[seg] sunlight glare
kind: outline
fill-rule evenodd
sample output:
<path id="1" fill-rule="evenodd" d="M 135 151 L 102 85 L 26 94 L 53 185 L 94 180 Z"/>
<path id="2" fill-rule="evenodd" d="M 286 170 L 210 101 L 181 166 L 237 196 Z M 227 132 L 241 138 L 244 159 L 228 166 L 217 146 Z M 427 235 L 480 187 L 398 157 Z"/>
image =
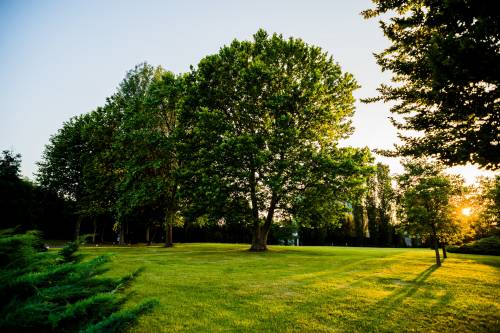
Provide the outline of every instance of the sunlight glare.
<path id="1" fill-rule="evenodd" d="M 469 207 L 465 207 L 467 208 L 463 208 L 461 211 L 464 216 L 470 216 L 472 212 L 472 209 Z"/>

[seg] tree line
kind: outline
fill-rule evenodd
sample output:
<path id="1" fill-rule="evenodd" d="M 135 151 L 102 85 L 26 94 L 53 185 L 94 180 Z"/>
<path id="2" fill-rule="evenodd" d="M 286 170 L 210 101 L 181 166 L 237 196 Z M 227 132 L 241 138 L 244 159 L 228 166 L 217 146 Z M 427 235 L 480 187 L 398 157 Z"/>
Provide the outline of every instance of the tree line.
<path id="1" fill-rule="evenodd" d="M 145 241 L 149 242 L 155 230 L 162 225 L 166 246 L 172 246 L 174 226 L 181 222 L 186 230 L 198 221 L 224 226 L 239 225 L 241 229 L 250 231 L 252 250 L 265 250 L 271 226 L 277 221 L 281 224 L 337 223 L 348 210 L 347 204 L 353 201 L 372 171 L 372 158 L 368 149 L 340 148 L 336 142 L 353 131 L 349 120 L 354 111 L 352 91 L 358 86 L 351 74 L 343 72 L 330 56 L 317 47 L 308 45 L 301 40 L 268 34 L 261 29 L 254 36 L 253 41 L 234 41 L 217 54 L 206 57 L 188 73 L 176 75 L 161 68 L 142 63 L 131 70 L 105 105 L 89 113 L 72 118 L 50 139 L 39 165 L 37 180 L 40 185 L 75 203 L 77 214 L 75 234 L 78 238 L 82 221 L 92 222 L 94 235 L 111 226 L 118 234 L 118 242 L 124 243 L 131 230 L 144 230 Z"/>
<path id="2" fill-rule="evenodd" d="M 430 220 L 449 225 L 449 212 L 431 217 L 450 202 L 463 186 L 449 180 L 442 172 L 444 167 L 421 160 L 408 160 L 406 173 L 394 180 L 387 166 L 373 163 L 373 157 L 368 149 L 339 147 L 338 142 L 353 131 L 350 119 L 354 111 L 353 92 L 358 86 L 352 75 L 344 72 L 327 53 L 298 39 L 288 39 L 259 30 L 250 41 L 234 41 L 216 54 L 205 57 L 191 72 L 178 75 L 144 63 L 129 71 L 113 95 L 107 98 L 105 104 L 90 112 L 70 119 L 50 140 L 39 163 L 36 191 L 50 194 L 74 213 L 69 219 L 74 222 L 74 237 L 78 239 L 82 230 L 96 242 L 111 241 L 119 243 L 164 241 L 166 246 L 172 246 L 175 228 L 178 240 L 250 242 L 252 250 L 265 250 L 268 241 L 290 243 L 297 234 L 303 244 L 333 244 L 391 246 L 404 245 L 400 229 L 427 242 L 444 244 L 450 241 L 421 227 Z M 424 207 L 429 215 L 422 217 L 413 210 L 423 192 L 411 194 L 429 176 L 446 177 L 440 185 L 444 193 L 428 194 L 434 199 L 442 195 L 442 200 L 433 207 Z M 10 174 L 15 175 L 19 170 L 20 157 L 4 152 L 4 163 L 11 166 Z M 68 223 L 58 222 L 63 228 L 67 233 Z M 395 220 L 404 221 L 398 228 Z M 442 229 L 434 223 L 432 229 Z"/>

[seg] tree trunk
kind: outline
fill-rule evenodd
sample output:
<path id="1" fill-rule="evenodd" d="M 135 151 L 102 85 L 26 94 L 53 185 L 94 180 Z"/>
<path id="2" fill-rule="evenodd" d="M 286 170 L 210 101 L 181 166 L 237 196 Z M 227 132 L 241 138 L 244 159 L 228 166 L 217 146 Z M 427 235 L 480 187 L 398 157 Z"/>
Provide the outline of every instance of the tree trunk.
<path id="1" fill-rule="evenodd" d="M 169 210 L 166 215 L 165 222 L 166 235 L 165 242 L 165 247 L 172 247 L 173 245 L 173 230 L 174 214 L 173 212 Z"/>
<path id="2" fill-rule="evenodd" d="M 266 251 L 267 249 L 267 241 L 268 231 L 263 230 L 265 226 L 261 225 L 259 225 L 255 227 L 254 228 L 252 239 L 252 244 L 250 250 L 251 251 Z"/>
<path id="3" fill-rule="evenodd" d="M 444 243 L 442 243 L 441 246 L 443 255 L 443 259 L 447 258 L 447 256 L 446 247 Z"/>
<path id="4" fill-rule="evenodd" d="M 171 223 L 168 223 L 166 227 L 166 238 L 165 247 L 172 247 L 173 245 L 173 239 L 172 235 L 173 231 L 173 227 Z"/>
<path id="5" fill-rule="evenodd" d="M 95 217 L 93 220 L 93 226 L 92 243 L 95 244 L 96 244 L 96 240 L 97 226 L 97 222 Z"/>
<path id="6" fill-rule="evenodd" d="M 101 242 L 102 243 L 104 243 L 104 237 L 106 225 L 106 221 L 105 220 L 103 224 L 102 222 L 102 227 L 100 236 Z"/>
<path id="7" fill-rule="evenodd" d="M 125 235 L 126 237 L 129 241 L 130 243 L 129 234 L 129 226 L 128 222 L 125 222 Z M 125 237 L 124 239 L 124 245 L 125 243 Z"/>
<path id="8" fill-rule="evenodd" d="M 157 227 L 156 229 L 153 225 L 152 231 L 152 235 L 150 236 L 151 242 L 152 244 L 155 241 L 157 233 Z"/>
<path id="9" fill-rule="evenodd" d="M 150 234 L 150 224 L 147 224 L 146 229 L 146 239 L 147 245 L 151 245 Z"/>
<path id="10" fill-rule="evenodd" d="M 184 220 L 183 229 L 182 242 L 186 243 L 188 240 L 189 230 L 191 226 L 192 217 L 190 216 L 185 216 Z"/>
<path id="11" fill-rule="evenodd" d="M 434 238 L 433 243 L 434 248 L 436 257 L 436 264 L 439 268 L 441 265 L 441 263 L 439 250 L 438 243 L 436 239 L 437 238 Z"/>
<path id="12" fill-rule="evenodd" d="M 78 241 L 79 241 L 80 236 L 81 222 L 81 217 L 77 217 L 76 223 L 75 226 L 75 240 Z"/>
<path id="13" fill-rule="evenodd" d="M 250 251 L 267 251 L 267 240 L 269 231 L 273 220 L 274 214 L 275 209 L 278 202 L 278 198 L 277 193 L 273 191 L 270 205 L 266 219 L 263 225 L 256 223 L 254 225 L 254 231 L 252 239 L 252 243 Z"/>
<path id="14" fill-rule="evenodd" d="M 123 223 L 121 223 L 120 226 L 119 244 L 120 245 L 124 245 L 125 243 L 124 236 L 125 238 L 125 229 Z"/>

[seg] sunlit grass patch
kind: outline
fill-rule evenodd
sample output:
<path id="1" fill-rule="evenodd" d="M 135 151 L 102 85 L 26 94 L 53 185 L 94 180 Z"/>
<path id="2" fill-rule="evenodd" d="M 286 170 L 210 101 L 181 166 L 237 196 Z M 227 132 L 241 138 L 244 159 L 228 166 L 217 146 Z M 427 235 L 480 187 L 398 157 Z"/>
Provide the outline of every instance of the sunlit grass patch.
<path id="1" fill-rule="evenodd" d="M 111 274 L 121 275 L 143 266 L 145 270 L 133 286 L 129 304 L 135 304 L 146 297 L 156 297 L 161 305 L 152 313 L 143 317 L 131 332 L 215 332 L 219 331 L 254 332 L 360 332 L 372 331 L 389 332 L 414 331 L 457 332 L 500 332 L 500 257 L 451 254 L 440 269 L 434 266 L 433 252 L 425 249 L 395 249 L 328 247 L 288 247 L 272 246 L 268 253 L 251 253 L 246 244 L 179 244 L 169 249 L 158 247 L 103 248 L 86 248 L 85 254 L 94 255 L 110 252 L 114 253 Z"/>

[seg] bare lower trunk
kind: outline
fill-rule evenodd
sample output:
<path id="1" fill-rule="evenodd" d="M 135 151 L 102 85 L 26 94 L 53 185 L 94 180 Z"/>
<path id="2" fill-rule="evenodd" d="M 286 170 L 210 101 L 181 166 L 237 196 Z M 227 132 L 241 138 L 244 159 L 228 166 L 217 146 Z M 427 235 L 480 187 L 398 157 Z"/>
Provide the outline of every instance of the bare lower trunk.
<path id="1" fill-rule="evenodd" d="M 447 256 L 446 247 L 444 243 L 442 243 L 441 246 L 443 255 L 443 259 L 447 258 Z"/>
<path id="2" fill-rule="evenodd" d="M 184 218 L 183 231 L 182 242 L 187 242 L 188 240 L 188 233 L 191 226 L 191 220 L 192 220 L 191 216 L 187 216 Z"/>
<path id="3" fill-rule="evenodd" d="M 267 244 L 268 230 L 263 230 L 265 226 L 261 225 L 257 225 L 254 229 L 250 251 L 266 251 L 267 249 Z"/>
<path id="4" fill-rule="evenodd" d="M 78 241 L 79 241 L 80 236 L 81 222 L 81 217 L 78 217 L 76 221 L 75 228 L 75 240 Z"/>
<path id="5" fill-rule="evenodd" d="M 95 244 L 96 244 L 96 240 L 97 228 L 97 222 L 95 218 L 93 220 L 93 226 L 92 243 Z"/>
<path id="6" fill-rule="evenodd" d="M 436 264 L 438 267 L 441 266 L 441 262 L 440 257 L 438 243 L 436 239 L 434 239 L 433 242 L 433 244 L 435 252 L 436 260 Z"/>
<path id="7" fill-rule="evenodd" d="M 254 226 L 254 231 L 252 239 L 252 243 L 250 251 L 263 251 L 267 250 L 267 241 L 268 235 L 271 225 L 273 221 L 274 213 L 276 206 L 278 202 L 278 198 L 277 193 L 273 191 L 270 204 L 267 215 L 266 219 L 263 225 L 259 224 L 257 219 L 255 219 Z"/>
<path id="8" fill-rule="evenodd" d="M 120 230 L 119 241 L 119 245 L 124 245 L 125 243 L 125 238 L 124 240 L 125 234 L 125 229 L 123 224 L 124 223 L 120 224 Z"/>
<path id="9" fill-rule="evenodd" d="M 166 225 L 166 238 L 165 247 L 172 247 L 173 245 L 173 236 L 172 238 L 173 229 L 172 231 L 173 227 L 170 223 Z"/>
<path id="10" fill-rule="evenodd" d="M 146 227 L 146 239 L 147 245 L 151 245 L 150 234 L 150 226 L 149 223 Z"/>
<path id="11" fill-rule="evenodd" d="M 101 243 L 105 242 L 104 241 L 104 233 L 106 225 L 106 223 L 102 223 L 102 227 L 100 237 Z"/>
<path id="12" fill-rule="evenodd" d="M 173 245 L 173 231 L 174 213 L 172 212 L 167 212 L 165 224 L 166 234 L 165 243 L 165 247 L 172 247 Z"/>

